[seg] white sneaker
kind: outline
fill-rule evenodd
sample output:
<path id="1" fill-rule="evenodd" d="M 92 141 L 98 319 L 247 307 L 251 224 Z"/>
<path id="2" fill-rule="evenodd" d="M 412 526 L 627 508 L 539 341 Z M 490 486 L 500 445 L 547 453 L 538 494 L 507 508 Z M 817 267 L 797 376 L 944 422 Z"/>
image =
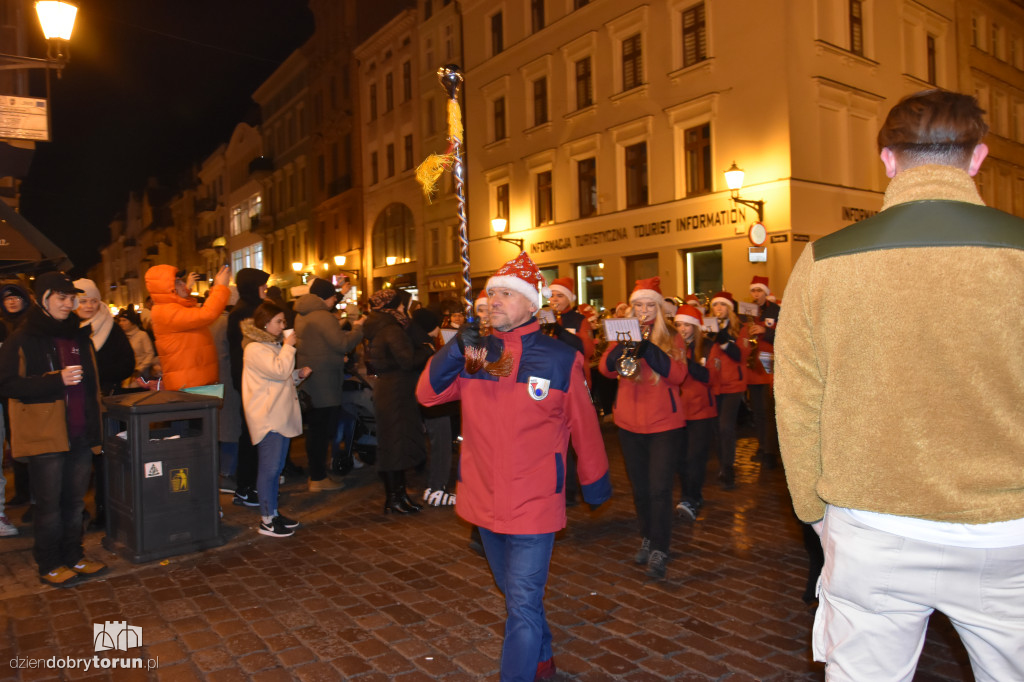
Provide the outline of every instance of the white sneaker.
<path id="1" fill-rule="evenodd" d="M 0 514 L 0 537 L 7 537 L 19 535 L 19 529 L 10 521 L 6 515 Z"/>

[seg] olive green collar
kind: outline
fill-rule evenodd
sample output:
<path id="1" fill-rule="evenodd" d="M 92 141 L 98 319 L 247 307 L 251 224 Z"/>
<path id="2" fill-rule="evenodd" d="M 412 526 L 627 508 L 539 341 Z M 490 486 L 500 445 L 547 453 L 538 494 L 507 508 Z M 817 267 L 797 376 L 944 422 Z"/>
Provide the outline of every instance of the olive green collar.
<path id="1" fill-rule="evenodd" d="M 886 190 L 882 210 L 887 209 L 895 205 L 913 201 L 928 200 L 951 200 L 980 205 L 984 204 L 973 179 L 966 171 L 945 165 L 923 165 L 901 171 L 892 179 Z"/>

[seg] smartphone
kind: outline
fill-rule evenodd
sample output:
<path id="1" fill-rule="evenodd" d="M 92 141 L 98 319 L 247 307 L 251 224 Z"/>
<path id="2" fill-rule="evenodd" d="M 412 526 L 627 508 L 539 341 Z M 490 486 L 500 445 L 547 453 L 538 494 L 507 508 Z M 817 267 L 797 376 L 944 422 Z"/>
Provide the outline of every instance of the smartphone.
<path id="1" fill-rule="evenodd" d="M 198 274 L 196 278 L 197 281 L 207 281 L 208 279 L 208 275 L 206 274 Z"/>

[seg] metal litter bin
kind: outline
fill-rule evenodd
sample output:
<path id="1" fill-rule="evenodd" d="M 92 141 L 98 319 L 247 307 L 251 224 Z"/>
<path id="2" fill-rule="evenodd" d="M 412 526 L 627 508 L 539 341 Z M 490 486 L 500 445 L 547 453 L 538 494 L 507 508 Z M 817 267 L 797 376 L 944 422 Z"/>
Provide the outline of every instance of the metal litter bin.
<path id="1" fill-rule="evenodd" d="M 217 414 L 221 401 L 217 398 L 175 391 L 151 391 L 106 397 L 104 452 L 107 490 L 105 547 L 136 564 L 222 545 L 218 491 L 218 437 Z"/>

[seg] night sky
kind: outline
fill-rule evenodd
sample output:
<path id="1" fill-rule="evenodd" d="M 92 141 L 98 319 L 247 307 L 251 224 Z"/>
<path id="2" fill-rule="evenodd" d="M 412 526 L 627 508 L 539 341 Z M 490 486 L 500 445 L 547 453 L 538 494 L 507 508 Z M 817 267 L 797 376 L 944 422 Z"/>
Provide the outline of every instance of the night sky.
<path id="1" fill-rule="evenodd" d="M 76 277 L 100 260 L 98 249 L 109 241 L 109 222 L 124 208 L 130 191 L 142 189 L 151 175 L 175 187 L 192 164 L 198 164 L 220 144 L 227 142 L 236 123 L 253 117 L 252 93 L 291 52 L 303 44 L 313 32 L 313 18 L 304 0 L 81 0 L 70 48 L 70 60 L 61 80 L 51 79 L 51 141 L 38 143 L 30 173 L 23 181 L 21 212 L 71 257 Z M 34 82 L 31 96 L 42 97 L 45 92 L 42 80 Z M 33 45 L 31 55 L 42 56 L 46 46 Z M 33 11 L 29 33 L 39 33 Z"/>

